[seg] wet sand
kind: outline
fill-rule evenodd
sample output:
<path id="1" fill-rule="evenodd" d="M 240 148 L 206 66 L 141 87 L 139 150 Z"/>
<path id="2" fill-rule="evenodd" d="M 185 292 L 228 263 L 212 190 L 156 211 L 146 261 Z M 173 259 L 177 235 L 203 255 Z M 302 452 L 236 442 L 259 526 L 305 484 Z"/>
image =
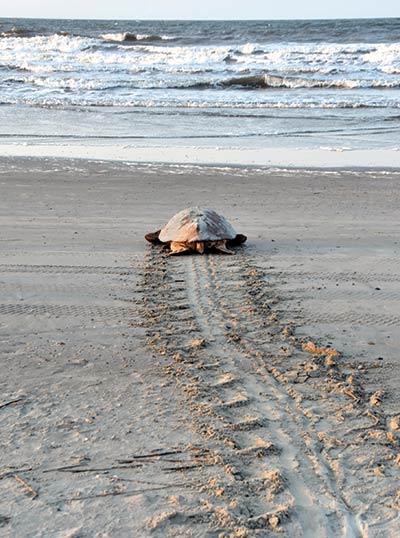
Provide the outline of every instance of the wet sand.
<path id="1" fill-rule="evenodd" d="M 399 428 L 399 242 L 400 204 L 398 171 L 339 170 L 258 170 L 249 168 L 158 165 L 135 165 L 78 160 L 3 158 L 0 162 L 0 352 L 1 370 L 0 535 L 10 537 L 174 536 L 261 537 L 274 535 L 316 537 L 394 537 L 398 534 Z M 250 239 L 234 256 L 188 256 L 169 258 L 144 243 L 143 234 L 159 227 L 178 209 L 196 204 L 212 206 Z"/>
<path id="2" fill-rule="evenodd" d="M 197 145 L 189 145 L 187 139 L 175 138 L 169 145 L 164 138 L 146 140 L 128 139 L 121 143 L 116 143 L 115 139 L 105 140 L 93 140 L 71 139 L 66 143 L 60 144 L 51 139 L 45 139 L 39 143 L 29 137 L 18 137 L 11 143 L 0 136 L 0 157 L 79 159 L 91 159 L 159 164 L 180 164 L 206 166 L 223 166 L 227 163 L 237 166 L 252 166 L 288 168 L 371 168 L 400 169 L 400 149 L 395 146 L 383 149 L 358 149 L 336 146 L 305 147 L 289 145 L 286 148 L 281 139 L 274 142 L 270 140 L 268 148 L 263 145 L 248 146 L 249 139 L 239 138 L 234 146 L 230 138 L 218 138 L 218 146 L 215 145 L 215 138 L 199 140 Z"/>

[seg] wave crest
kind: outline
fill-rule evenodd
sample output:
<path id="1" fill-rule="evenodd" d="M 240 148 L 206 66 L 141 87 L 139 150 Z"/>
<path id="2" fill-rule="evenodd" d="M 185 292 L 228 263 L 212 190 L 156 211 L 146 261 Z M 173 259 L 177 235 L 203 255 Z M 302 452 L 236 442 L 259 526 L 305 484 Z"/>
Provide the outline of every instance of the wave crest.
<path id="1" fill-rule="evenodd" d="M 121 43 L 126 42 L 149 41 L 153 42 L 158 41 L 168 40 L 173 39 L 167 36 L 163 36 L 144 34 L 136 34 L 128 32 L 120 32 L 116 33 L 111 33 L 101 34 L 99 37 L 105 41 L 117 42 Z"/>
<path id="2" fill-rule="evenodd" d="M 358 80 L 344 79 L 338 80 L 314 79 L 299 77 L 292 77 L 264 74 L 266 75 L 241 76 L 221 81 L 220 85 L 224 87 L 231 87 L 238 86 L 252 88 L 286 88 L 290 89 L 303 88 L 331 88 L 342 89 L 365 88 L 396 88 L 400 87 L 400 80 L 385 81 L 379 80 Z"/>
<path id="3" fill-rule="evenodd" d="M 31 31 L 23 27 L 13 26 L 13 27 L 0 33 L 0 37 L 6 38 L 9 37 L 27 37 L 32 35 Z"/>

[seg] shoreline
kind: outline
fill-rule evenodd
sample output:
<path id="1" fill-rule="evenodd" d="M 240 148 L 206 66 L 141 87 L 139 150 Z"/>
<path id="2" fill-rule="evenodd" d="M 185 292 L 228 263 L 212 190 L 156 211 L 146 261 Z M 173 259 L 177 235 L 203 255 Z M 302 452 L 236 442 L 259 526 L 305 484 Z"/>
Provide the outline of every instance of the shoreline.
<path id="1" fill-rule="evenodd" d="M 74 159 L 126 162 L 142 164 L 164 164 L 214 166 L 245 166 L 269 168 L 324 169 L 359 169 L 374 170 L 385 169 L 394 171 L 400 169 L 400 149 L 383 149 L 345 150 L 338 148 L 314 148 L 310 149 L 298 148 L 263 148 L 247 149 L 220 147 L 170 146 L 162 145 L 148 145 L 136 146 L 111 144 L 67 144 L 36 144 L 23 142 L 10 144 L 0 143 L 0 158 L 4 157 Z"/>

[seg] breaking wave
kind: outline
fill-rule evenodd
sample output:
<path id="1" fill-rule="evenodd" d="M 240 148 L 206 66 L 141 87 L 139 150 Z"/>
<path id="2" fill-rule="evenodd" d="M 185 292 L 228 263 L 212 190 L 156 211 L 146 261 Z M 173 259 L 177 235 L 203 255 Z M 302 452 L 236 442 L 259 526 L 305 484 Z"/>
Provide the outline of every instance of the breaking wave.
<path id="1" fill-rule="evenodd" d="M 0 38 L 29 38 L 41 36 L 51 37 L 52 35 L 59 36 L 73 36 L 70 32 L 60 30 L 51 34 L 46 33 L 45 31 L 41 32 L 22 27 L 14 26 L 7 30 L 0 33 Z"/>
<path id="2" fill-rule="evenodd" d="M 53 33 L 49 33 L 45 31 L 39 31 L 17 26 L 14 26 L 0 33 L 0 38 L 20 38 L 45 37 L 50 40 L 54 36 L 61 36 L 82 38 L 95 37 L 83 34 L 75 33 L 71 34 L 70 32 L 60 30 Z M 125 42 L 131 42 L 142 41 L 146 42 L 167 41 L 175 40 L 175 38 L 171 36 L 150 34 L 143 34 L 124 31 L 126 32 L 106 33 L 98 35 L 98 38 L 104 41 L 109 41 L 122 43 Z"/>
<path id="3" fill-rule="evenodd" d="M 209 81 L 200 81 L 192 83 L 185 83 L 167 86 L 174 89 L 240 89 L 338 89 L 336 90 L 345 89 L 395 89 L 400 88 L 400 79 L 390 80 L 368 79 L 318 79 L 290 76 L 285 76 L 265 74 L 263 75 L 248 75 L 219 80 Z"/>
<path id="4" fill-rule="evenodd" d="M 7 30 L 6 30 L 0 33 L 0 37 L 4 38 L 11 37 L 27 37 L 33 35 L 33 32 L 28 29 L 22 27 L 14 26 Z"/>
<path id="5" fill-rule="evenodd" d="M 119 32 L 117 33 L 112 33 L 100 34 L 99 37 L 105 41 L 118 42 L 122 43 L 125 42 L 134 42 L 139 41 L 150 42 L 168 40 L 172 40 L 175 38 L 168 36 L 151 35 L 143 34 L 136 34 L 128 32 Z"/>
<path id="6" fill-rule="evenodd" d="M 293 89 L 300 88 L 335 88 L 339 89 L 368 88 L 400 88 L 400 79 L 388 81 L 382 80 L 356 80 L 346 79 L 340 80 L 316 79 L 300 77 L 292 77 L 264 74 L 266 75 L 244 76 L 236 77 L 221 81 L 219 84 L 224 87 L 233 87 L 237 86 L 251 88 L 289 88 Z"/>
<path id="7" fill-rule="evenodd" d="M 337 96 L 331 96 L 324 98 L 317 96 L 313 98 L 305 99 L 301 96 L 297 99 L 290 97 L 286 99 L 282 96 L 278 96 L 262 101 L 250 101 L 238 96 L 230 99 L 206 96 L 201 100 L 201 94 L 183 94 L 178 101 L 174 95 L 160 99 L 158 94 L 150 90 L 141 95 L 116 95 L 111 92 L 112 88 L 99 86 L 96 93 L 90 91 L 86 94 L 77 95 L 75 91 L 54 90 L 46 95 L 39 94 L 35 95 L 30 94 L 22 96 L 10 95 L 6 96 L 0 95 L 0 104 L 5 105 L 20 104 L 45 108 L 69 109 L 71 107 L 97 108 L 102 107 L 123 107 L 129 109 L 142 109 L 151 110 L 174 109 L 177 115 L 189 109 L 213 109 L 218 110 L 220 115 L 221 110 L 241 110 L 296 109 L 330 109 L 400 109 L 400 103 L 393 99 L 371 99 L 367 102 L 352 95 L 347 98 L 341 98 Z"/>

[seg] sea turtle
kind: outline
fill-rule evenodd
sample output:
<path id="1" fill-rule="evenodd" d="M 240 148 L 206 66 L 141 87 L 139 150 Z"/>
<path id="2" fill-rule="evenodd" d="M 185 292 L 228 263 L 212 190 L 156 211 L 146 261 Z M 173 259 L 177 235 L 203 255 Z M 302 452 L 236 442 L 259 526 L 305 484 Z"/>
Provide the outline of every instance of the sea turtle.
<path id="1" fill-rule="evenodd" d="M 146 240 L 152 243 L 159 243 L 164 244 L 169 248 L 170 254 L 178 254 L 192 251 L 196 251 L 202 254 L 208 251 L 215 251 L 230 254 L 235 254 L 229 247 L 240 245 L 246 241 L 247 237 L 241 234 L 237 234 L 233 228 L 227 220 L 210 208 L 191 207 L 181 211 L 174 215 L 162 229 L 145 235 Z"/>

